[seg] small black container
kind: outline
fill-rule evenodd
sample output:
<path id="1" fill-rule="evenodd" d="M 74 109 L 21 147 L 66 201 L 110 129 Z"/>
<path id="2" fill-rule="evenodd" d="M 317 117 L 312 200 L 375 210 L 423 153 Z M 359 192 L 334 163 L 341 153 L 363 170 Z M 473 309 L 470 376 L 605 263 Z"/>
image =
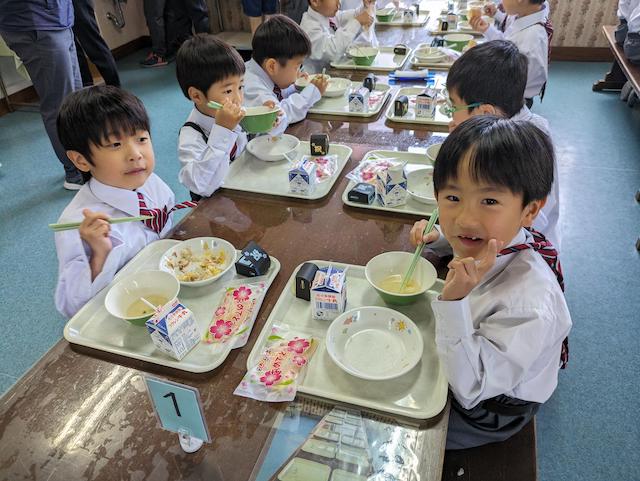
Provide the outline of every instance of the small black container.
<path id="1" fill-rule="evenodd" d="M 316 273 L 318 269 L 318 266 L 312 263 L 307 262 L 302 265 L 296 274 L 296 297 L 305 300 L 310 301 L 310 290 Z"/>

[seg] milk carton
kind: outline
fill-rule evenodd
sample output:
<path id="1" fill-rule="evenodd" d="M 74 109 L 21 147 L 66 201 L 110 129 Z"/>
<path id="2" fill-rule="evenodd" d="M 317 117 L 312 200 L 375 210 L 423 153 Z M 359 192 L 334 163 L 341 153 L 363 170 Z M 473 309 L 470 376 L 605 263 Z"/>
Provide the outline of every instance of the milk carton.
<path id="1" fill-rule="evenodd" d="M 354 92 L 349 94 L 348 99 L 349 112 L 367 113 L 369 109 L 369 99 L 370 93 L 369 89 L 363 86 Z"/>
<path id="2" fill-rule="evenodd" d="M 152 340 L 156 347 L 179 361 L 193 348 L 200 342 L 200 335 L 196 321 L 191 311 L 176 299 L 164 306 L 149 319 L 145 323 Z"/>
<path id="3" fill-rule="evenodd" d="M 315 188 L 316 180 L 316 163 L 306 158 L 305 158 L 290 169 L 288 174 L 289 178 L 289 192 L 305 195 L 310 195 Z"/>
<path id="4" fill-rule="evenodd" d="M 406 204 L 407 192 L 407 179 L 403 164 L 399 164 L 378 172 L 376 179 L 376 197 L 382 206 L 390 207 L 394 207 Z"/>
<path id="5" fill-rule="evenodd" d="M 417 95 L 415 105 L 415 118 L 423 118 L 434 119 L 436 114 L 437 98 L 436 92 L 432 89 L 428 89 L 423 92 Z"/>
<path id="6" fill-rule="evenodd" d="M 311 288 L 311 300 L 312 318 L 316 320 L 326 320 L 330 321 L 334 319 L 345 310 L 346 304 L 346 274 L 345 270 L 331 266 L 318 269 L 315 275 Z"/>

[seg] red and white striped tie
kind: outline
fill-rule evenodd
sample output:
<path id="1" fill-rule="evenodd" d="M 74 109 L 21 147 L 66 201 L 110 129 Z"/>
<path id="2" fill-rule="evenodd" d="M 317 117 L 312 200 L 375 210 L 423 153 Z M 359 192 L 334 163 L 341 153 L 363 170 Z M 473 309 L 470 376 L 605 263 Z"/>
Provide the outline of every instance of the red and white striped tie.
<path id="1" fill-rule="evenodd" d="M 141 192 L 137 192 L 139 204 L 140 215 L 151 216 L 151 219 L 147 219 L 142 221 L 146 227 L 159 234 L 164 228 L 168 220 L 169 216 L 173 211 L 186 208 L 193 208 L 197 206 L 198 202 L 187 201 L 177 204 L 172 208 L 169 211 L 166 206 L 162 208 L 149 209 L 146 204 L 143 194 Z"/>
<path id="2" fill-rule="evenodd" d="M 230 152 L 229 157 L 230 161 L 232 161 L 235 159 L 237 151 L 237 142 L 235 142 Z"/>
<path id="3" fill-rule="evenodd" d="M 337 26 L 336 22 L 335 22 L 334 18 L 329 18 L 329 25 L 330 29 L 334 32 L 336 32 L 338 27 Z"/>
<path id="4" fill-rule="evenodd" d="M 282 92 L 281 88 L 276 85 L 274 85 L 273 92 L 276 96 L 279 102 L 283 100 Z"/>
<path id="5" fill-rule="evenodd" d="M 523 250 L 532 249 L 541 254 L 543 258 L 555 274 L 558 282 L 564 293 L 564 281 L 561 267 L 557 251 L 550 242 L 546 239 L 544 235 L 530 228 L 526 229 L 533 235 L 534 242 L 530 243 L 514 245 L 501 250 L 498 254 L 498 257 L 518 252 Z M 568 336 L 563 342 L 561 353 L 560 363 L 561 369 L 565 368 L 568 362 L 569 354 Z"/>

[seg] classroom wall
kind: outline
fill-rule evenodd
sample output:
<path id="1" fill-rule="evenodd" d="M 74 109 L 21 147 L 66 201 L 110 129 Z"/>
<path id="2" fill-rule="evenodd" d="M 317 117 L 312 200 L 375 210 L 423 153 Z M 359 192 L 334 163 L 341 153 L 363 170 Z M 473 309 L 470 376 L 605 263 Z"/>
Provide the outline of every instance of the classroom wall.
<path id="1" fill-rule="evenodd" d="M 558 47 L 609 47 L 602 33 L 601 25 L 617 25 L 616 13 L 618 0 L 549 0 L 552 13 L 552 19 L 554 27 L 554 34 L 552 45 Z"/>
<path id="2" fill-rule="evenodd" d="M 115 13 L 115 9 L 112 0 L 94 0 L 96 17 L 103 37 L 112 50 L 145 35 L 149 35 L 143 11 L 143 0 L 129 0 L 125 3 L 121 3 L 125 18 L 126 23 L 124 29 L 117 29 L 113 24 L 106 16 L 107 12 Z"/>

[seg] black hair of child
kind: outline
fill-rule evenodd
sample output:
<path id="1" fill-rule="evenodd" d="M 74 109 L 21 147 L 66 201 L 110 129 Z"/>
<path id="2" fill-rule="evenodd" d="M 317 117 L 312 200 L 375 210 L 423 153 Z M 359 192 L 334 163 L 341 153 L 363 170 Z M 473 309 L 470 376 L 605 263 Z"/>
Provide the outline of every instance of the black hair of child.
<path id="1" fill-rule="evenodd" d="M 529 121 L 516 121 L 491 115 L 484 115 L 470 118 L 457 127 L 447 138 L 440 149 L 435 162 L 433 180 L 436 194 L 446 186 L 448 182 L 457 178 L 460 167 L 468 157 L 470 176 L 475 181 L 505 187 L 514 194 L 523 196 L 523 207 L 535 200 L 542 200 L 550 193 L 553 181 L 554 152 L 550 137 Z"/>
<path id="2" fill-rule="evenodd" d="M 206 94 L 211 85 L 232 76 L 242 76 L 245 72 L 245 65 L 242 58 L 235 48 L 223 41 L 210 34 L 197 34 L 185 41 L 177 52 L 176 61 L 176 71 L 177 79 L 185 97 L 189 98 L 188 89 L 193 87 Z"/>
<path id="3" fill-rule="evenodd" d="M 276 59 L 281 66 L 285 66 L 288 60 L 300 56 L 308 56 L 311 51 L 311 43 L 307 34 L 303 31 L 299 25 L 289 18 L 283 15 L 274 15 L 265 22 L 260 25 L 256 31 L 252 40 L 252 57 L 261 67 L 265 60 L 272 58 Z"/>
<path id="4" fill-rule="evenodd" d="M 89 163 L 93 165 L 91 154 L 91 145 L 100 146 L 106 142 L 110 134 L 120 134 L 133 135 L 138 131 L 150 131 L 150 121 L 146 110 L 141 100 L 130 92 L 114 86 L 100 85 L 77 90 L 69 94 L 64 100 L 60 108 L 57 118 L 57 127 L 59 138 L 65 150 L 77 151 L 85 157 Z M 86 180 L 90 178 L 90 174 L 83 172 L 83 176 Z"/>
<path id="5" fill-rule="evenodd" d="M 498 108 L 509 118 L 517 114 L 523 107 L 527 78 L 528 60 L 526 56 L 520 52 L 515 44 L 509 41 L 501 40 L 494 40 L 476 46 L 470 49 L 454 62 L 450 69 L 446 82 L 448 91 L 454 91 L 467 105 L 478 102 L 484 104 L 489 104 Z"/>

